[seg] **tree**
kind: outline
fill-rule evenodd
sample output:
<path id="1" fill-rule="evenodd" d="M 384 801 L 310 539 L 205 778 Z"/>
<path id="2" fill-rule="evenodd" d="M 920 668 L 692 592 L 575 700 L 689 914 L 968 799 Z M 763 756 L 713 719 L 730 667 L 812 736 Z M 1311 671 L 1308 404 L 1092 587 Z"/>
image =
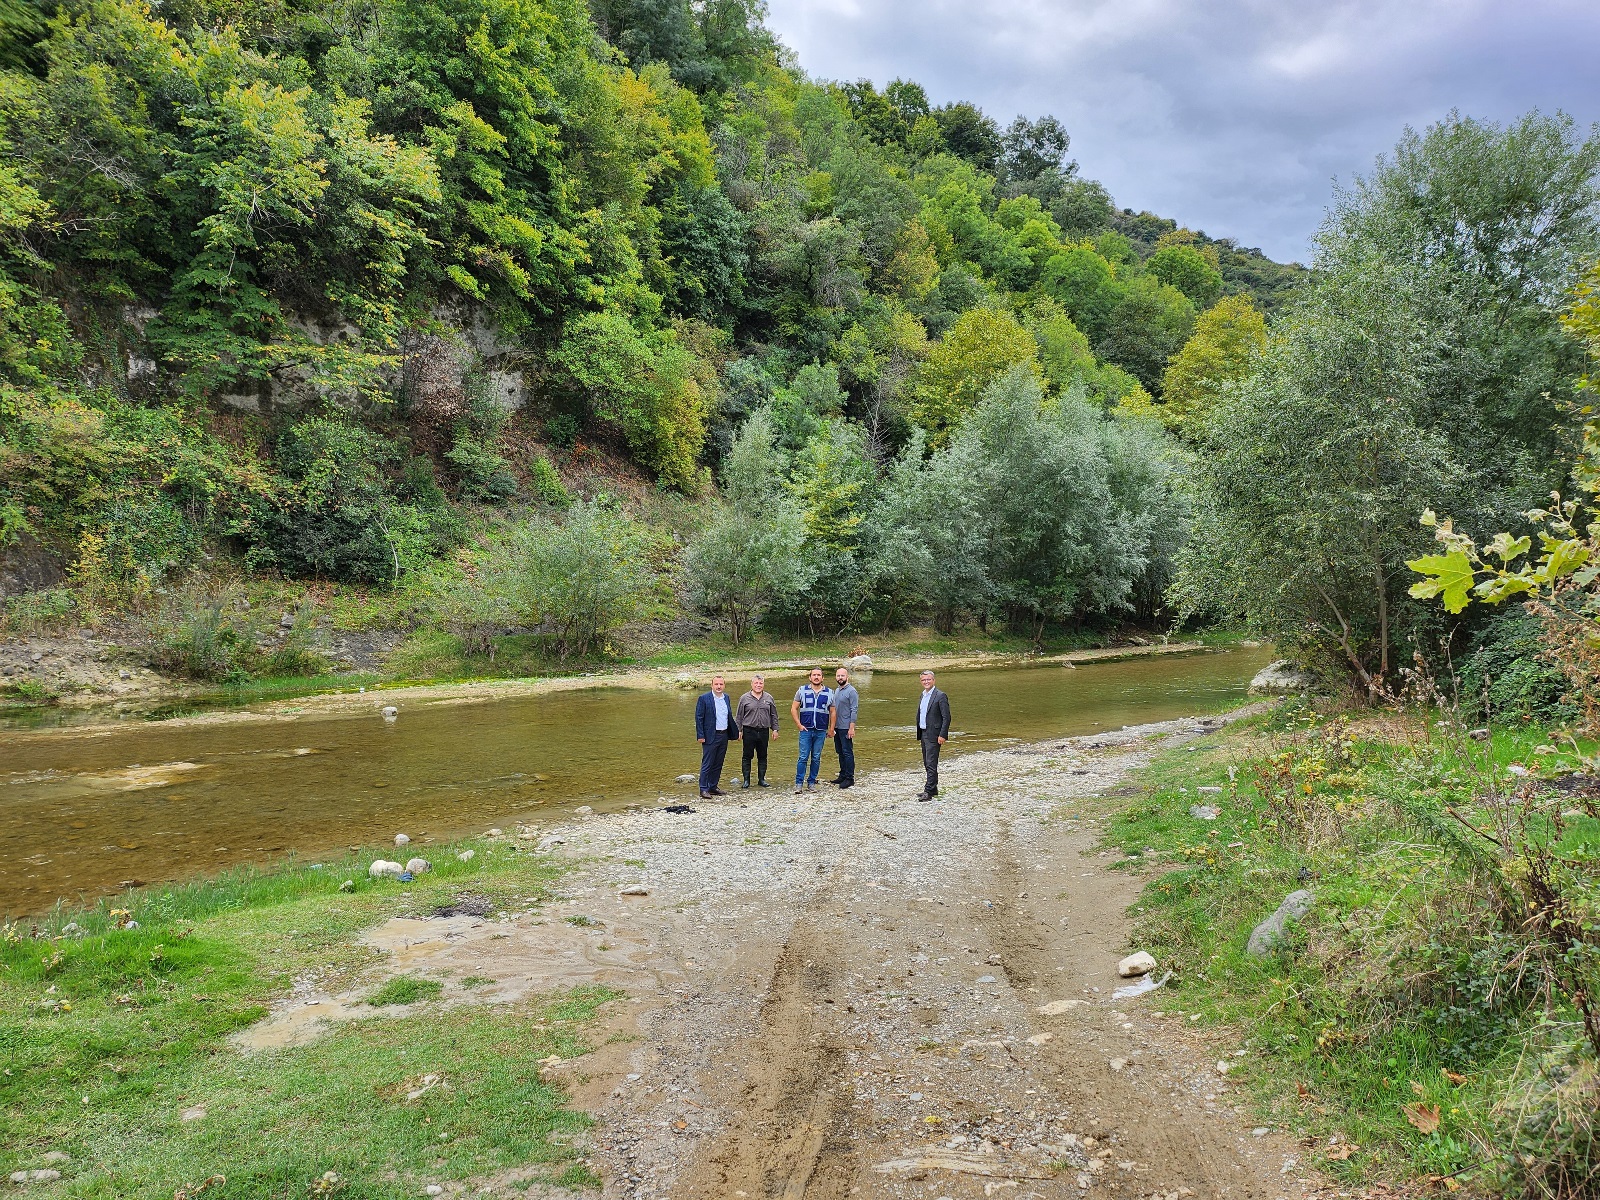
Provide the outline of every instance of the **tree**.
<path id="1" fill-rule="evenodd" d="M 950 153 L 964 160 L 980 171 L 994 173 L 1004 144 L 997 123 L 969 102 L 955 102 L 933 110 L 932 115 L 938 126 L 945 146 Z"/>
<path id="2" fill-rule="evenodd" d="M 723 621 L 734 644 L 739 644 L 771 605 L 803 593 L 816 578 L 816 563 L 802 551 L 807 535 L 802 507 L 782 487 L 787 465 L 777 446 L 775 429 L 770 414 L 758 410 L 744 423 L 723 465 L 724 498 L 701 533 L 688 544 L 681 561 L 693 604 Z"/>
<path id="3" fill-rule="evenodd" d="M 1089 246 L 1077 245 L 1068 248 L 1046 261 L 1041 271 L 1039 282 L 1041 289 L 1061 303 L 1076 325 L 1093 341 L 1102 337 L 1122 293 L 1110 263 Z"/>
<path id="4" fill-rule="evenodd" d="M 1065 162 L 1071 140 L 1065 128 L 1056 117 L 1048 115 L 1032 121 L 1023 116 L 1016 117 L 1001 137 L 1002 151 L 998 164 L 998 173 L 1005 179 L 1015 182 L 1027 182 L 1046 175 L 1071 175 L 1076 169 L 1076 164 Z"/>
<path id="5" fill-rule="evenodd" d="M 973 309 L 959 317 L 944 338 L 934 346 L 917 373 L 916 396 L 911 412 L 912 419 L 928 432 L 930 446 L 941 446 L 975 406 L 990 382 L 1015 366 L 1036 379 L 1041 377 L 1036 344 L 1031 334 L 1007 311 L 986 306 Z"/>
<path id="6" fill-rule="evenodd" d="M 521 528 L 508 543 L 524 613 L 550 630 L 556 655 L 563 661 L 573 654 L 585 655 L 602 646 L 606 635 L 632 619 L 655 583 L 651 572 L 640 568 L 648 559 L 648 538 L 641 526 L 611 505 L 598 501 L 581 501 L 570 507 L 560 521 L 537 521 Z"/>
<path id="7" fill-rule="evenodd" d="M 1173 426 L 1203 416 L 1212 408 L 1227 385 L 1245 377 L 1267 343 L 1266 320 L 1245 295 L 1225 297 L 1198 317 L 1195 334 L 1170 361 L 1162 380 L 1162 405 L 1159 411 L 1162 419 Z"/>
<path id="8" fill-rule="evenodd" d="M 1150 275 L 1135 276 L 1127 285 L 1105 322 L 1104 331 L 1094 344 L 1097 355 L 1128 370 L 1152 393 L 1159 393 L 1163 372 L 1169 360 L 1189 339 L 1195 330 L 1196 318 L 1194 306 L 1182 292 Z"/>
<path id="9" fill-rule="evenodd" d="M 1417 628 L 1419 613 L 1401 608 L 1406 563 L 1423 546 L 1414 515 L 1457 493 L 1469 482 L 1443 434 L 1425 424 L 1425 391 L 1441 340 L 1416 314 L 1413 276 L 1392 264 L 1372 263 L 1363 272 L 1344 271 L 1325 278 L 1271 339 L 1256 371 L 1221 398 L 1198 428 L 1198 451 L 1192 473 L 1196 509 L 1192 538 L 1183 556 L 1175 593 L 1190 611 L 1212 611 L 1246 621 L 1331 678 L 1355 678 L 1364 693 L 1385 687 L 1406 631 Z"/>
<path id="10" fill-rule="evenodd" d="M 1198 310 L 1205 310 L 1215 304 L 1221 295 L 1223 287 L 1222 275 L 1214 263 L 1193 245 L 1169 244 L 1157 249 L 1146 262 L 1146 269 L 1152 275 L 1183 293 Z"/>

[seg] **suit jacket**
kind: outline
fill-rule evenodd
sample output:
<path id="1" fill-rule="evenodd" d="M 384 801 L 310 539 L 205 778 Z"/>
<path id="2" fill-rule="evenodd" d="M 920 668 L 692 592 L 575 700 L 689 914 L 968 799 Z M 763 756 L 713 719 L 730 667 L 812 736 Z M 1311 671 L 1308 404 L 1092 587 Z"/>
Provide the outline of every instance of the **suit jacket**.
<path id="1" fill-rule="evenodd" d="M 716 733 L 715 695 L 709 691 L 698 697 L 695 714 L 696 739 L 709 741 Z M 737 740 L 740 734 L 735 719 L 736 708 L 735 701 L 724 694 L 728 709 L 728 724 L 727 735 L 730 740 Z"/>
<path id="2" fill-rule="evenodd" d="M 933 736 L 948 738 L 951 721 L 950 709 L 947 695 L 936 687 L 931 690 L 926 728 Z M 913 728 L 915 732 L 920 717 L 921 697 L 920 691 L 915 703 L 913 717 Z"/>

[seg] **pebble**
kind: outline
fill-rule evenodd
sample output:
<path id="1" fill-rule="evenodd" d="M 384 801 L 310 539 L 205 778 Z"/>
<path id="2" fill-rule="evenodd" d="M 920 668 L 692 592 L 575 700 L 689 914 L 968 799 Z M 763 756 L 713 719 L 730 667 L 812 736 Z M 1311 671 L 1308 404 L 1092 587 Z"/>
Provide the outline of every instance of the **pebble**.
<path id="1" fill-rule="evenodd" d="M 650 893 L 649 888 L 641 884 L 632 884 L 621 888 L 618 895 L 625 896 L 648 896 Z"/>
<path id="2" fill-rule="evenodd" d="M 431 869 L 431 863 L 426 859 L 419 857 L 412 857 L 405 865 L 405 871 L 415 875 L 430 871 Z"/>
<path id="3" fill-rule="evenodd" d="M 394 845 L 397 847 L 403 847 L 408 846 L 411 840 L 409 836 L 403 833 L 400 833 L 394 836 Z"/>
<path id="4" fill-rule="evenodd" d="M 485 836 L 488 837 L 498 837 L 503 836 L 503 830 L 497 827 L 487 830 Z"/>
<path id="5" fill-rule="evenodd" d="M 697 776 L 690 774 L 681 774 L 675 778 L 674 782 L 679 784 L 692 783 L 697 782 Z"/>
<path id="6" fill-rule="evenodd" d="M 1196 804 L 1189 807 L 1189 815 L 1196 819 L 1209 821 L 1214 820 L 1220 815 L 1220 810 L 1217 806 Z"/>
<path id="7" fill-rule="evenodd" d="M 439 1196 L 443 1194 L 444 1190 L 442 1186 L 435 1184 L 430 1184 L 425 1189 L 425 1194 L 429 1196 Z"/>
<path id="8" fill-rule="evenodd" d="M 992 984 L 997 982 L 996 976 L 990 975 L 985 975 L 980 977 L 975 981 L 979 984 Z"/>
<path id="9" fill-rule="evenodd" d="M 399 710 L 394 706 L 385 706 L 382 710 L 382 716 L 385 722 L 396 722 Z"/>
<path id="10" fill-rule="evenodd" d="M 400 863 L 388 860 L 377 859 L 369 867 L 369 878 L 397 877 L 404 873 L 404 868 Z"/>
<path id="11" fill-rule="evenodd" d="M 12 1173 L 9 1178 L 12 1183 L 22 1184 L 32 1182 L 51 1182 L 60 1180 L 62 1173 L 53 1169 L 34 1169 L 24 1171 L 20 1170 Z"/>
<path id="12" fill-rule="evenodd" d="M 1223 787 L 1216 785 L 1205 785 L 1196 787 L 1197 793 L 1201 795 L 1216 795 L 1220 796 L 1224 791 Z"/>
<path id="13" fill-rule="evenodd" d="M 475 857 L 475 850 L 469 849 L 457 854 L 457 860 L 464 863 L 472 861 Z"/>
<path id="14" fill-rule="evenodd" d="M 187 1122 L 204 1119 L 208 1114 L 208 1111 L 204 1105 L 196 1105 L 185 1109 L 180 1115 L 180 1121 Z"/>
<path id="15" fill-rule="evenodd" d="M 63 1151 L 57 1150 L 52 1150 L 42 1154 L 42 1161 L 48 1164 L 65 1164 L 70 1162 L 71 1158 L 69 1154 Z"/>
<path id="16" fill-rule="evenodd" d="M 588 805 L 583 805 L 577 807 L 572 810 L 575 815 L 585 817 L 594 815 L 594 809 Z"/>
<path id="17" fill-rule="evenodd" d="M 1109 1061 L 1108 1065 L 1113 1072 L 1120 1072 L 1126 1068 L 1128 1060 L 1125 1058 L 1114 1058 Z"/>
<path id="18" fill-rule="evenodd" d="M 347 879 L 340 884 L 339 892 L 353 892 L 355 885 L 353 879 Z"/>
<path id="19" fill-rule="evenodd" d="M 1266 1127 L 1256 1127 L 1251 1130 L 1251 1136 L 1257 1138 L 1265 1137 L 1272 1131 Z"/>
<path id="20" fill-rule="evenodd" d="M 1490 737 L 1490 730 L 1487 728 L 1476 728 L 1468 732 L 1468 737 L 1475 741 L 1487 741 Z"/>
<path id="21" fill-rule="evenodd" d="M 1123 978 L 1133 978 L 1145 975 L 1155 970 L 1157 964 L 1155 959 L 1149 953 L 1141 951 L 1122 959 L 1118 964 L 1118 975 Z"/>

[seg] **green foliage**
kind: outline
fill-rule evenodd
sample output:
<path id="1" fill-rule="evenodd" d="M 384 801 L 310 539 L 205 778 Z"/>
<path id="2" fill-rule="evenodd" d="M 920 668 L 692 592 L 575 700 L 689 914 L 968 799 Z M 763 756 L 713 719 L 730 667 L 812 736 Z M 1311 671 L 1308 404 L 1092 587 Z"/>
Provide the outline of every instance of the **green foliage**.
<path id="1" fill-rule="evenodd" d="M 918 373 L 916 398 L 911 416 L 929 435 L 931 445 L 942 446 L 993 381 L 1014 367 L 1020 367 L 1037 379 L 1041 375 L 1034 338 L 1010 313 L 984 305 L 963 314 L 930 353 Z"/>
<path id="2" fill-rule="evenodd" d="M 1175 288 L 1186 296 L 1197 310 L 1207 310 L 1219 300 L 1223 290 L 1223 278 L 1215 264 L 1193 245 L 1169 244 L 1158 249 L 1145 263 L 1146 270 L 1154 277 Z"/>
<path id="3" fill-rule="evenodd" d="M 1459 701 L 1467 711 L 1501 721 L 1514 720 L 1556 722 L 1571 720 L 1573 708 L 1563 703 L 1568 681 L 1557 667 L 1540 659 L 1549 647 L 1543 622 L 1532 614 L 1513 609 L 1491 616 L 1474 638 L 1469 652 L 1459 662 Z"/>
<path id="4" fill-rule="evenodd" d="M 271 566 L 290 574 L 391 585 L 455 541 L 458 530 L 425 466 L 401 462 L 399 447 L 343 415 L 305 417 L 289 425 L 278 440 L 275 459 L 286 485 L 277 496 L 255 498 L 235 529 L 250 544 L 246 560 L 257 566 Z"/>
<path id="5" fill-rule="evenodd" d="M 436 998 L 443 991 L 443 984 L 437 980 L 422 979 L 412 976 L 397 976 L 388 980 L 371 994 L 367 1001 L 370 1006 L 379 1007 L 390 1005 L 407 1005 Z"/>
<path id="6" fill-rule="evenodd" d="M 634 521 L 601 501 L 580 501 L 568 509 L 560 523 L 535 523 L 522 528 L 506 547 L 512 561 L 516 591 L 530 624 L 540 624 L 549 630 L 554 651 L 561 660 L 601 649 L 608 634 L 633 618 L 653 588 L 653 572 L 644 569 L 654 548 L 646 532 Z"/>
<path id="7" fill-rule="evenodd" d="M 1173 426 L 1202 417 L 1216 404 L 1226 386 L 1246 376 L 1265 347 L 1267 339 L 1266 321 L 1246 296 L 1228 296 L 1198 316 L 1195 334 L 1169 362 L 1162 379 L 1162 419 Z"/>
<path id="8" fill-rule="evenodd" d="M 530 482 L 535 493 L 543 502 L 557 508 L 564 508 L 571 504 L 572 498 L 552 463 L 546 457 L 540 456 L 533 460 L 529 467 Z"/>

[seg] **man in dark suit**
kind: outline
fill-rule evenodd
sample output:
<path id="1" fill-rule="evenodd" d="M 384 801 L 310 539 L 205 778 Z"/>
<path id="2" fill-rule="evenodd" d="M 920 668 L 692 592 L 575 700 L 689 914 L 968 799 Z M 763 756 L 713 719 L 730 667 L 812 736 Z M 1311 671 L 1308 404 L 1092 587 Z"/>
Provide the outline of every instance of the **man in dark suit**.
<path id="1" fill-rule="evenodd" d="M 934 686 L 934 673 L 930 670 L 921 673 L 922 694 L 919 698 L 915 726 L 922 753 L 926 776 L 924 791 L 915 798 L 919 801 L 931 801 L 938 792 L 938 768 L 940 752 L 949 735 L 951 719 L 947 695 Z"/>
<path id="2" fill-rule="evenodd" d="M 739 734 L 730 702 L 725 694 L 725 682 L 722 675 L 714 675 L 711 682 L 711 691 L 700 696 L 697 701 L 695 713 L 696 736 L 702 747 L 702 760 L 699 778 L 699 795 L 702 800 L 728 794 L 719 787 L 729 740 L 738 740 Z"/>

